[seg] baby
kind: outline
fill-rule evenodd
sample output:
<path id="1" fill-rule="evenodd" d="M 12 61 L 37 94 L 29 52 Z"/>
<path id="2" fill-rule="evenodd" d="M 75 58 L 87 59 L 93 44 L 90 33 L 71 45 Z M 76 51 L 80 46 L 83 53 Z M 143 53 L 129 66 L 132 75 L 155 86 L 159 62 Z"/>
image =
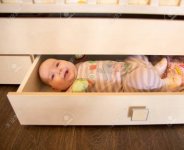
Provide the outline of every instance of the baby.
<path id="1" fill-rule="evenodd" d="M 85 92 L 136 92 L 159 91 L 169 91 L 168 88 L 170 88 L 174 81 L 170 80 L 166 78 L 162 79 L 162 77 L 167 67 L 167 60 L 168 59 L 164 58 L 154 66 L 149 62 L 147 56 L 130 56 L 121 62 L 117 61 L 112 61 L 108 60 L 102 61 L 87 61 L 79 63 L 75 65 L 69 61 L 54 59 L 48 59 L 41 64 L 39 70 L 39 74 L 42 81 L 46 84 L 50 86 L 57 91 Z"/>

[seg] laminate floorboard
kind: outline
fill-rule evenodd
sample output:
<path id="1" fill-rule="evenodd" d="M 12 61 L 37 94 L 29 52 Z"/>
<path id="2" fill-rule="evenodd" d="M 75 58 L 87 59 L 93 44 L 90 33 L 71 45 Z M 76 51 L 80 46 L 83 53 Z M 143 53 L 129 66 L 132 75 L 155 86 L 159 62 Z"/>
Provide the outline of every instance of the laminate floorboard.
<path id="1" fill-rule="evenodd" d="M 151 126 L 87 126 L 89 127 L 81 126 L 77 127 L 63 126 L 21 126 L 18 121 L 16 116 L 6 96 L 8 92 L 17 90 L 17 86 L 11 85 L 0 85 L 0 150 L 53 150 L 57 149 L 62 150 L 184 150 L 184 125 L 173 125 Z"/>

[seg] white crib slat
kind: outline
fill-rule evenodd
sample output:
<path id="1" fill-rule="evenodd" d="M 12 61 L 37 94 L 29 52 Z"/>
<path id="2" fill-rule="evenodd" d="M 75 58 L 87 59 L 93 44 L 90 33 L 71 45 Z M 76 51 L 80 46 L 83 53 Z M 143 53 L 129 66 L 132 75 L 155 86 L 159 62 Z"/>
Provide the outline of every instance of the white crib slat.
<path id="1" fill-rule="evenodd" d="M 47 4 L 56 3 L 56 1 L 54 0 L 34 0 L 34 3 L 39 4 Z"/>
<path id="2" fill-rule="evenodd" d="M 128 0 L 119 0 L 119 4 L 122 5 L 127 5 L 128 4 Z"/>
<path id="3" fill-rule="evenodd" d="M 118 4 L 118 1 L 120 0 L 96 0 L 97 2 L 97 4 L 110 4 L 115 5 L 113 4 Z"/>
<path id="4" fill-rule="evenodd" d="M 65 0 L 56 0 L 56 2 L 55 0 L 56 4 L 62 4 L 62 6 L 65 2 Z"/>
<path id="5" fill-rule="evenodd" d="M 159 5 L 164 6 L 179 6 L 180 0 L 160 0 L 159 3 Z"/>
<path id="6" fill-rule="evenodd" d="M 170 5 L 166 5 L 160 6 L 160 1 L 162 0 L 151 0 L 150 4 L 141 5 L 136 4 L 130 5 L 128 4 L 128 0 L 119 0 L 119 4 L 92 4 L 91 1 L 96 1 L 94 0 L 88 0 L 88 3 L 79 5 L 80 4 L 67 4 L 66 5 L 65 0 L 54 0 L 55 3 L 43 4 L 44 3 L 38 4 L 31 4 L 21 3 L 21 7 L 20 8 L 20 4 L 14 3 L 15 4 L 8 3 L 0 5 L 0 13 L 51 13 L 56 13 L 60 12 L 65 13 L 119 13 L 140 14 L 163 14 L 161 15 L 167 14 L 176 15 L 180 15 L 184 16 L 184 0 L 181 1 L 181 5 L 180 6 Z M 5 1 L 22 1 L 20 0 L 0 0 L 0 1 L 4 2 Z M 35 2 L 42 1 L 52 1 L 50 0 L 34 0 Z M 26 0 L 21 0 L 24 1 L 28 1 Z"/>
<path id="7" fill-rule="evenodd" d="M 90 4 L 96 4 L 96 0 L 88 0 L 87 3 Z"/>
<path id="8" fill-rule="evenodd" d="M 151 0 L 150 5 L 153 6 L 159 6 L 159 0 Z"/>
<path id="9" fill-rule="evenodd" d="M 139 6 L 142 5 L 149 5 L 150 0 L 128 0 L 128 4 L 131 5 Z"/>
<path id="10" fill-rule="evenodd" d="M 87 4 L 87 0 L 65 0 L 65 3 L 68 4 Z"/>
<path id="11" fill-rule="evenodd" d="M 9 4 L 33 4 L 33 1 L 31 0 L 1 0 L 0 4 L 2 1 L 2 3 Z"/>
<path id="12" fill-rule="evenodd" d="M 2 4 L 3 3 L 7 4 L 5 3 L 14 4 L 19 4 L 23 2 L 20 0 L 2 0 Z"/>

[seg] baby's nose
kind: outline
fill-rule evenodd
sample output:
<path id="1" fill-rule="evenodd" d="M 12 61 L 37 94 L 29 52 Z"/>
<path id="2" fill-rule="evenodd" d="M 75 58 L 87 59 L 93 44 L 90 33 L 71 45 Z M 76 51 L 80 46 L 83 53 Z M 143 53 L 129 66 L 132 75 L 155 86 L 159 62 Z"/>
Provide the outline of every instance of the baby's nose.
<path id="1" fill-rule="evenodd" d="M 58 69 L 54 69 L 54 72 L 57 74 L 61 74 L 62 73 L 62 69 L 56 68 Z"/>
<path id="2" fill-rule="evenodd" d="M 58 69 L 58 73 L 61 74 L 62 73 L 62 69 Z"/>

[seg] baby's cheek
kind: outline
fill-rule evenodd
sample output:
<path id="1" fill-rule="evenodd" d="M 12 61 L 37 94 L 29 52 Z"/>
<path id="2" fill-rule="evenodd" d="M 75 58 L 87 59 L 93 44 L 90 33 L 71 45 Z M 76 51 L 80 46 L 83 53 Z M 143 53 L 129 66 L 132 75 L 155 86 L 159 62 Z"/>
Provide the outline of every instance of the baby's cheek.
<path id="1" fill-rule="evenodd" d="M 71 85 L 73 82 L 73 80 L 63 80 L 61 84 L 62 89 L 65 90 L 70 86 L 71 86 Z"/>
<path id="2" fill-rule="evenodd" d="M 75 72 L 72 72 L 71 79 L 74 80 L 76 78 L 74 77 L 78 75 L 76 74 L 75 76 Z"/>
<path id="3" fill-rule="evenodd" d="M 70 73 L 69 77 L 70 75 L 69 80 L 70 81 L 74 80 L 76 75 L 75 76 L 75 71 L 73 70 L 71 70 Z"/>

